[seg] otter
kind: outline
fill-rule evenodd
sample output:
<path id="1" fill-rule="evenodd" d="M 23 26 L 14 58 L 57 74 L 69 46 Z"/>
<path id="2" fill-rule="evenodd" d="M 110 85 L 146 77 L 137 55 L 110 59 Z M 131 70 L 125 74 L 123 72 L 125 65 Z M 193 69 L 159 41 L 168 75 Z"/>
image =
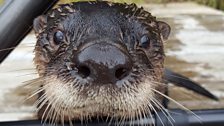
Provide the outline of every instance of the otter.
<path id="1" fill-rule="evenodd" d="M 106 117 L 124 120 L 151 116 L 151 112 L 155 111 L 162 108 L 162 101 L 166 86 L 163 82 L 164 72 L 164 60 L 165 56 L 163 42 L 168 39 L 171 28 L 167 23 L 158 20 L 148 12 L 142 8 L 138 8 L 135 4 L 126 4 L 101 1 L 93 1 L 89 2 L 78 2 L 60 5 L 47 13 L 36 18 L 33 25 L 37 40 L 34 52 L 35 52 L 34 62 L 39 76 L 33 83 L 42 83 L 37 92 L 39 96 L 37 103 L 38 114 L 39 118 L 47 120 L 65 122 L 75 120 L 88 120 L 92 118 Z"/>

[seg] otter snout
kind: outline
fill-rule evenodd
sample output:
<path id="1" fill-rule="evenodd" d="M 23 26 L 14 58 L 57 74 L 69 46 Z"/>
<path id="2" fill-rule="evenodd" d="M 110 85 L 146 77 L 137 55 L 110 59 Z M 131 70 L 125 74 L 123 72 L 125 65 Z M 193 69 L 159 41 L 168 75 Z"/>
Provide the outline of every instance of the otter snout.
<path id="1" fill-rule="evenodd" d="M 79 50 L 74 59 L 74 63 L 77 64 L 78 74 L 80 76 L 83 78 L 90 78 L 97 84 L 114 84 L 118 81 L 123 79 L 127 76 L 128 76 L 132 68 L 132 62 L 131 58 L 127 52 L 125 50 L 114 44 L 109 43 L 105 42 L 99 42 L 101 43 L 97 43 L 91 44 L 86 46 L 80 50 Z"/>

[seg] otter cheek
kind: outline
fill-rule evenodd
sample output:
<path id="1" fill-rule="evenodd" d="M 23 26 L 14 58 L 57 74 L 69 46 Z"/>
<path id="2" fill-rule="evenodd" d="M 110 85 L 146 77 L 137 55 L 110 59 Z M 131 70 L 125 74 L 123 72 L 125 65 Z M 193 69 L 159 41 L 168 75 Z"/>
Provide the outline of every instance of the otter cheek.
<path id="1" fill-rule="evenodd" d="M 74 101 L 70 100 L 72 96 L 71 89 L 70 89 L 68 84 L 65 83 L 60 80 L 55 76 L 51 76 L 45 80 L 49 80 L 50 81 L 46 81 L 45 85 L 43 87 L 45 92 L 44 92 L 46 96 L 46 100 L 48 100 L 50 104 L 51 104 L 53 108 L 59 108 L 64 106 L 71 107 L 72 107 L 73 102 Z"/>

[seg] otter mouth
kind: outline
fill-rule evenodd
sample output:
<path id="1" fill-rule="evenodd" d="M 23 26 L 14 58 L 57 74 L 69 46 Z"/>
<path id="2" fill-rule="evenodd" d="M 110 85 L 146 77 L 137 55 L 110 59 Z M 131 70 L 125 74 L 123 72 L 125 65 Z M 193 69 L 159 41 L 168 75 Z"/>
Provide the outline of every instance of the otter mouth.
<path id="1" fill-rule="evenodd" d="M 154 96 L 154 94 L 151 89 L 153 84 L 149 84 L 153 81 L 149 79 L 142 80 L 142 82 L 136 82 L 132 84 L 129 83 L 128 85 L 124 84 L 123 88 L 120 88 L 111 84 L 106 85 L 94 86 L 72 87 L 73 84 L 69 82 L 66 83 L 54 76 L 52 76 L 45 80 L 52 80 L 49 82 L 45 82 L 45 85 L 43 87 L 44 93 L 42 97 L 39 101 L 41 103 L 41 107 L 45 104 L 49 104 L 47 108 L 38 108 L 39 109 L 43 109 L 48 110 L 49 115 L 55 115 L 67 117 L 78 120 L 82 118 L 89 117 L 106 117 L 106 116 L 118 118 L 122 117 L 128 119 L 136 117 L 141 113 L 146 113 L 150 112 L 152 106 L 151 101 Z M 41 116 L 46 116 L 46 113 L 44 114 Z M 63 115 L 60 114 L 63 113 Z"/>
<path id="2" fill-rule="evenodd" d="M 54 109 L 48 112 L 60 114 L 64 112 L 64 116 L 71 118 L 78 119 L 85 117 L 91 117 L 106 116 L 110 115 L 110 117 L 124 117 L 126 118 L 135 117 L 140 114 L 140 112 L 148 113 L 152 106 L 150 100 L 155 96 L 151 89 L 158 85 L 153 77 L 153 73 L 151 69 L 144 69 L 148 66 L 142 63 L 141 59 L 137 59 L 136 55 L 120 49 L 116 46 L 107 42 L 98 42 L 100 43 L 90 44 L 84 48 L 78 48 L 73 54 L 69 64 L 74 66 L 55 67 L 51 66 L 44 78 L 44 83 L 43 87 L 44 93 L 41 99 L 42 107 L 46 100 L 50 106 L 49 108 Z M 58 71 L 65 71 L 59 74 Z"/>

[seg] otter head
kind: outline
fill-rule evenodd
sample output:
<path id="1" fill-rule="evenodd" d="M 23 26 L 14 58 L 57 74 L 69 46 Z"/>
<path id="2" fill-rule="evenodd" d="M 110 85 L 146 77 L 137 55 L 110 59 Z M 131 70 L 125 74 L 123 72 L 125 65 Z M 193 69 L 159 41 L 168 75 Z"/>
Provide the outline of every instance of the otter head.
<path id="1" fill-rule="evenodd" d="M 59 6 L 47 14 L 37 17 L 34 22 L 34 29 L 38 39 L 36 44 L 34 61 L 42 83 L 41 89 L 42 93 L 39 99 L 38 106 L 41 116 L 48 118 L 58 117 L 63 120 L 70 119 L 79 119 L 103 116 L 106 116 L 125 119 L 138 117 L 142 114 L 147 113 L 151 110 L 154 110 L 154 104 L 160 104 L 160 99 L 155 90 L 163 92 L 161 82 L 163 74 L 164 53 L 163 46 L 163 40 L 166 40 L 170 31 L 170 27 L 166 23 L 159 21 L 148 12 L 142 8 L 138 8 L 135 4 L 125 4 L 102 2 L 79 2 Z"/>

